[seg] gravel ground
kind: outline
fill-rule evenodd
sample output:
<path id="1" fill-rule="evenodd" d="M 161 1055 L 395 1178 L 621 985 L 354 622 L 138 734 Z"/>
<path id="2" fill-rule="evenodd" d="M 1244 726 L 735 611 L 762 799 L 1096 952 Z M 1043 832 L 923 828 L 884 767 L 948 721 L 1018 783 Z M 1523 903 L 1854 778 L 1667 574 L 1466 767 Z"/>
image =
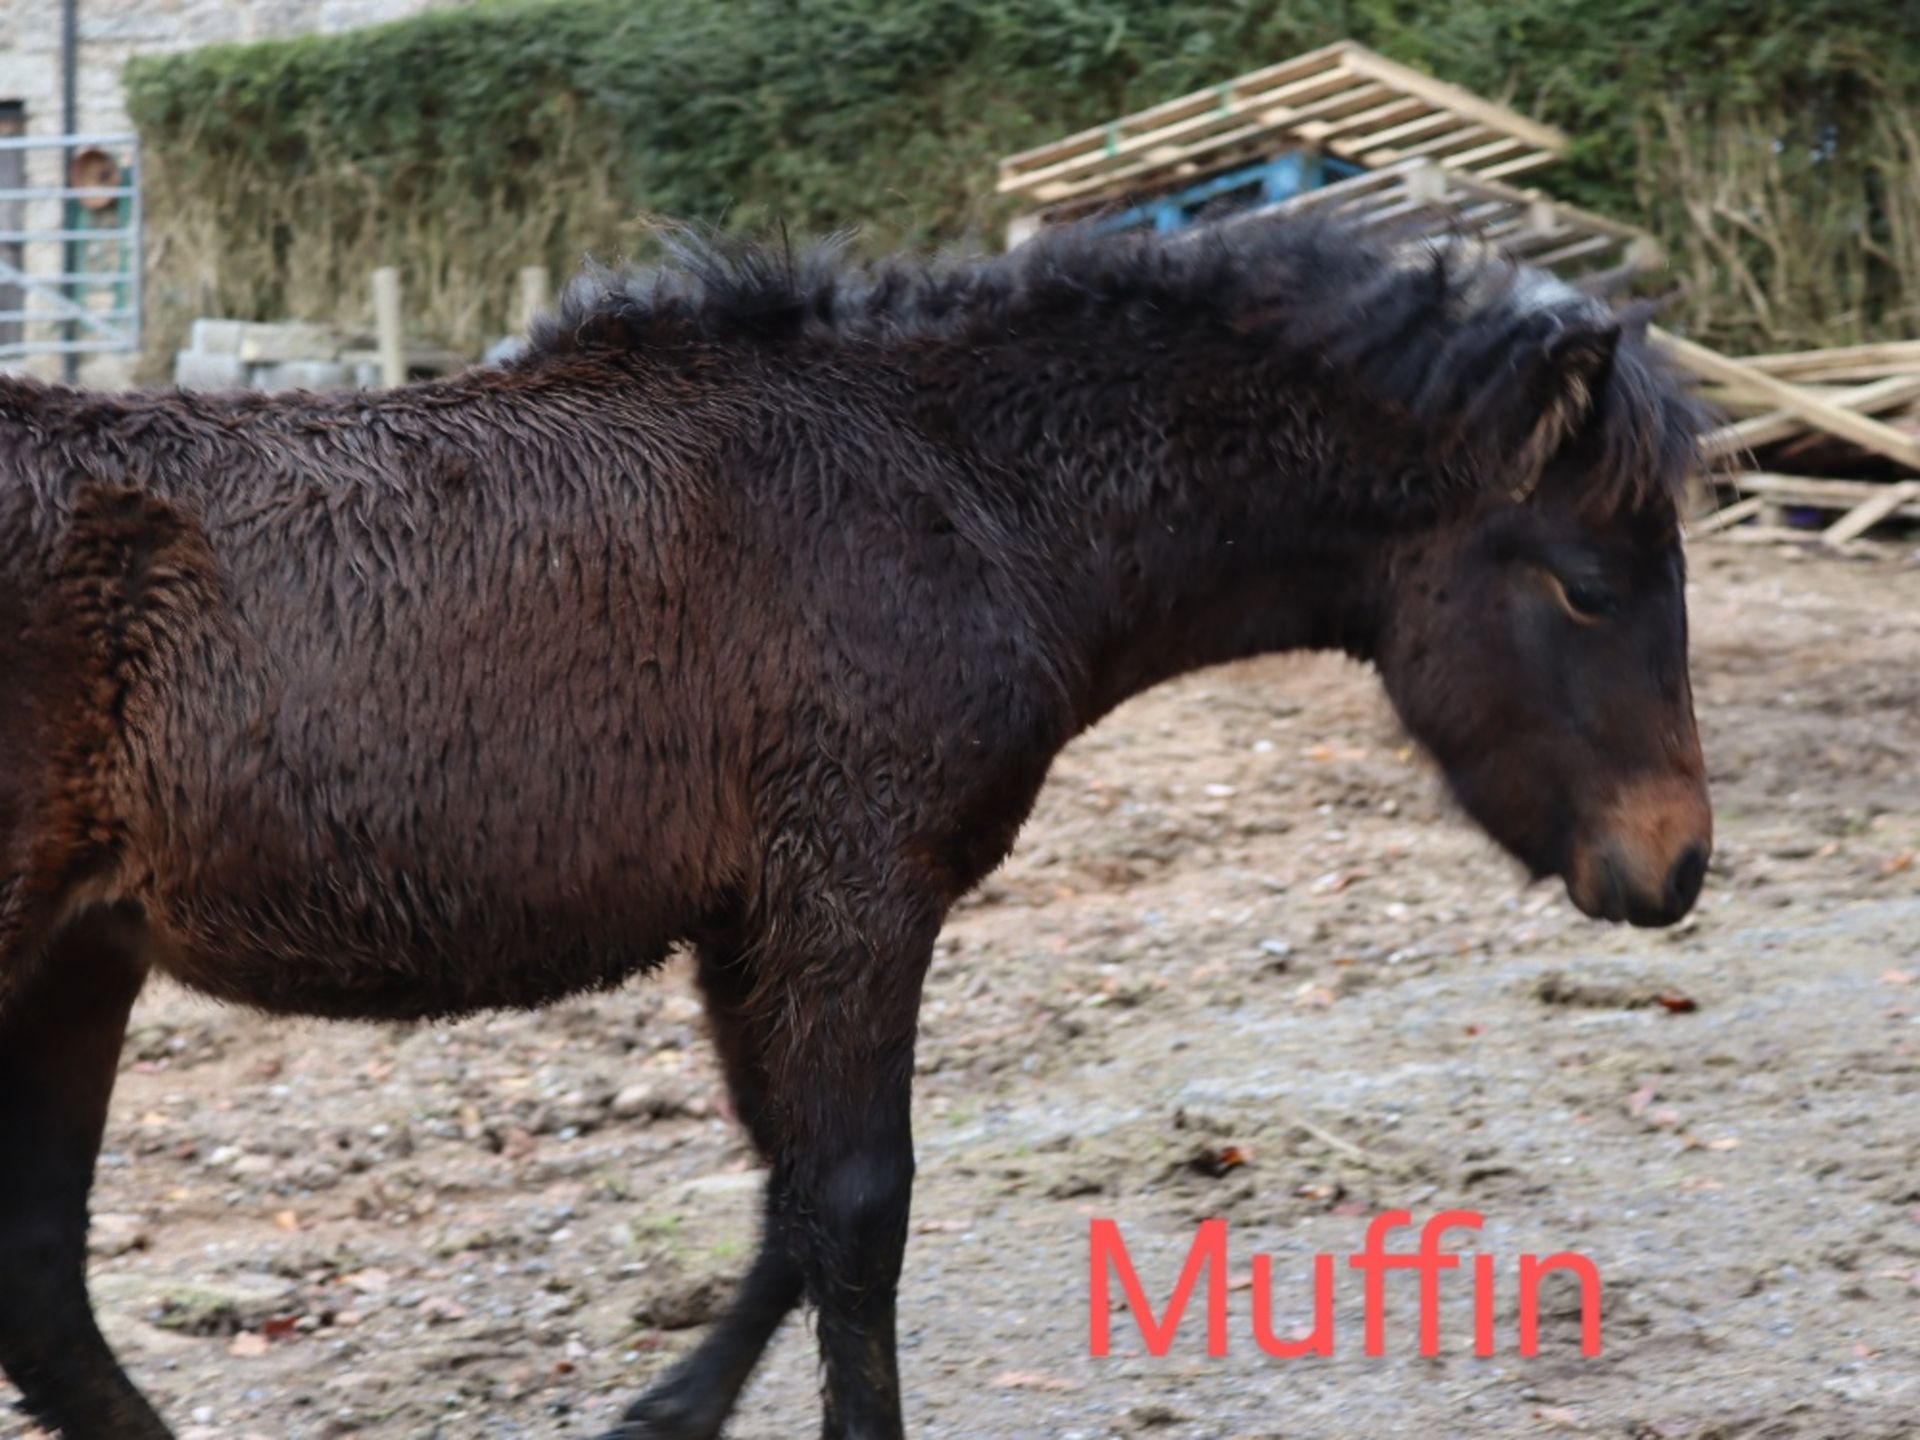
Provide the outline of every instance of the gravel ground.
<path id="1" fill-rule="evenodd" d="M 1242 1437 L 1277 1440 L 1550 1435 L 1666 1440 L 1887 1440 L 1920 1432 L 1920 555 L 1848 561 L 1716 544 L 1695 553 L 1696 687 L 1717 804 L 1718 852 L 1700 910 L 1673 932 L 1621 932 L 1581 919 L 1555 887 L 1531 887 L 1450 808 L 1361 669 L 1325 658 L 1279 658 L 1198 675 L 1132 702 L 1064 755 L 1013 861 L 957 913 L 939 948 L 926 1004 L 916 1113 L 922 1162 L 901 1308 L 909 1426 L 918 1437 Z M 614 996 L 446 1027 L 336 1027 L 266 1020 L 157 988 L 138 1009 L 96 1193 L 95 1288 L 108 1333 L 187 1439 L 587 1436 L 699 1331 L 750 1254 L 759 1178 L 723 1107 L 685 974 L 679 968 Z M 1311 1256 L 1353 1252 L 1380 1209 L 1480 1211 L 1495 1270 L 1497 1354 L 1474 1356 L 1471 1271 L 1443 1277 L 1440 1355 L 1418 1356 L 1414 1278 L 1388 1279 L 1385 1355 L 1363 1354 L 1359 1276 L 1335 1264 L 1333 1356 L 1268 1359 L 1248 1330 L 1252 1256 L 1272 1256 L 1275 1327 L 1285 1335 L 1311 1318 Z M 1230 1349 L 1208 1356 L 1197 1308 L 1166 1356 L 1152 1359 L 1122 1313 L 1111 1359 L 1088 1356 L 1088 1221 L 1115 1219 L 1156 1305 L 1168 1294 L 1199 1220 L 1230 1220 Z M 1605 1279 L 1603 1354 L 1582 1357 L 1570 1285 L 1548 1285 L 1539 1355 L 1517 1353 L 1517 1257 L 1565 1249 L 1589 1255 Z M 783 1330 L 729 1432 L 743 1440 L 816 1433 L 812 1339 L 797 1320 Z"/>

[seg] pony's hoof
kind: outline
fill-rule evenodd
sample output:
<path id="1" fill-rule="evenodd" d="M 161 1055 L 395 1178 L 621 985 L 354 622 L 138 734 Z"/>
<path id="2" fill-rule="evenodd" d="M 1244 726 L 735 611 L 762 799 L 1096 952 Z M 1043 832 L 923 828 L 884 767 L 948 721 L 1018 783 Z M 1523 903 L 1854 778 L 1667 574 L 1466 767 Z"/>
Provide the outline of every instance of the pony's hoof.
<path id="1" fill-rule="evenodd" d="M 619 1424 L 595 1440 L 716 1440 L 720 1433 L 720 1422 L 705 1416 L 690 1414 L 684 1406 L 668 1398 L 642 1397 L 627 1410 Z"/>

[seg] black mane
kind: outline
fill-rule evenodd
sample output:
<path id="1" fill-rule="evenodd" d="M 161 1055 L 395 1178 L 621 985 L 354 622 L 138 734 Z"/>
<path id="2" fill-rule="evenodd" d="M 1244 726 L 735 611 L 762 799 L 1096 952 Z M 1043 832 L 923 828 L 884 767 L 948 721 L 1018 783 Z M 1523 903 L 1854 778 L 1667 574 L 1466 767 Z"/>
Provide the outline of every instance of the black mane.
<path id="1" fill-rule="evenodd" d="M 588 269 L 568 288 L 557 310 L 536 325 L 524 364 L 575 351 L 652 347 L 684 342 L 872 344 L 1069 333 L 1088 326 L 1145 343 L 1199 327 L 1257 337 L 1429 429 L 1436 452 L 1464 457 L 1490 485 L 1510 473 L 1538 401 L 1514 375 L 1522 357 L 1546 352 L 1569 330 L 1612 325 L 1602 301 L 1468 240 L 1370 239 L 1349 226 L 1314 218 L 1262 217 L 1190 236 L 1104 235 L 1084 227 L 1060 227 L 998 257 L 852 259 L 839 239 L 806 246 L 744 242 L 678 229 L 666 233 L 667 261 L 641 270 Z M 1701 412 L 1644 337 L 1644 322 L 1631 317 L 1583 424 L 1583 483 L 1609 503 L 1630 509 L 1670 501 L 1697 460 Z"/>

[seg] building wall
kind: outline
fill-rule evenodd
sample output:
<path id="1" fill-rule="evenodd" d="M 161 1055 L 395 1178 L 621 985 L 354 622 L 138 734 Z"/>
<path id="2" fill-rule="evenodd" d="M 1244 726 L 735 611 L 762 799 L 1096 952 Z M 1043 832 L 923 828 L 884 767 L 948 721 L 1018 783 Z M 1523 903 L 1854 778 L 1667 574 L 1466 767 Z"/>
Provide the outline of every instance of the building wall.
<path id="1" fill-rule="evenodd" d="M 398 19 L 429 9 L 458 7 L 472 0 L 78 0 L 77 126 L 85 134 L 118 133 L 128 128 L 120 74 L 130 55 L 344 30 Z M 26 134 L 49 137 L 62 132 L 62 0 L 0 0 L 0 104 L 13 100 L 24 104 Z M 103 356 L 83 361 L 82 380 L 94 384 L 121 384 L 131 367 L 131 357 Z M 51 150 L 29 152 L 25 184 L 36 187 L 59 184 L 60 155 Z M 24 266 L 32 273 L 59 270 L 59 246 L 32 246 Z M 36 206 L 26 224 L 35 228 L 57 224 L 53 205 Z M 36 373 L 58 375 L 60 360 L 38 357 L 28 367 Z"/>

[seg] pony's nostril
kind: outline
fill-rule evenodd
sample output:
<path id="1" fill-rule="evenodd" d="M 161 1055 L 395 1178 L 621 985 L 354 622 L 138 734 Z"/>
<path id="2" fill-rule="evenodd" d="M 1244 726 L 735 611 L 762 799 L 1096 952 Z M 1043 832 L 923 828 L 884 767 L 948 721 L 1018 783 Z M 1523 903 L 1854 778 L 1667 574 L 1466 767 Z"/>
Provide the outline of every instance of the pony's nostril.
<path id="1" fill-rule="evenodd" d="M 1666 885 L 1665 896 L 1668 913 L 1677 919 L 1692 907 L 1702 888 L 1707 866 L 1707 853 L 1703 846 L 1696 844 L 1688 847 L 1670 869 Z"/>
<path id="2" fill-rule="evenodd" d="M 1629 909 L 1628 897 L 1623 868 L 1617 855 L 1609 851 L 1601 857 L 1599 865 L 1601 884 L 1597 898 L 1598 910 L 1588 912 L 1616 922 L 1627 917 Z"/>

